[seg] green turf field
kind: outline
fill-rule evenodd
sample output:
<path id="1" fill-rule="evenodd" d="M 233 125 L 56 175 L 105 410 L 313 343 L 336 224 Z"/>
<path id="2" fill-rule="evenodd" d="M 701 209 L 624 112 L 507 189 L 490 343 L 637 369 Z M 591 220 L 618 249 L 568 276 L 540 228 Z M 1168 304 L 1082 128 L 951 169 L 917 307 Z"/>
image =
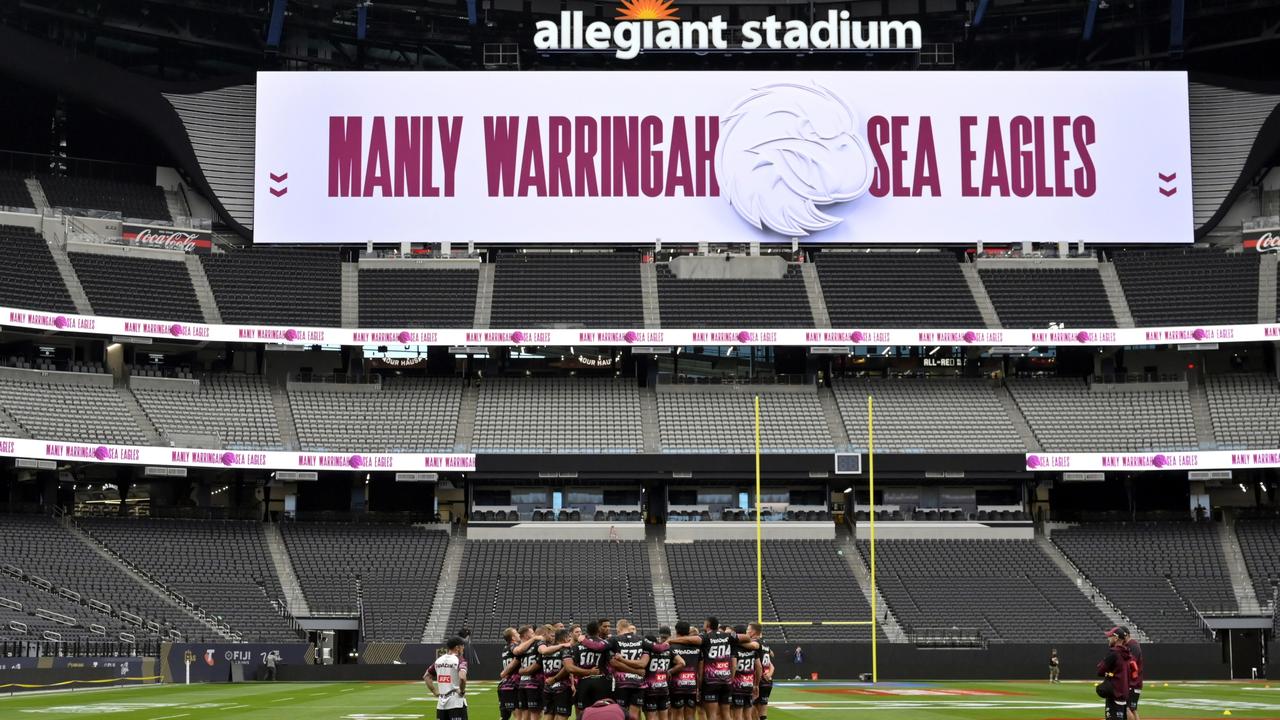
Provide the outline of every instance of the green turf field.
<path id="1" fill-rule="evenodd" d="M 409 720 L 434 718 L 434 702 L 422 684 L 315 683 L 283 683 L 273 684 L 153 686 L 0 697 L 0 719 L 108 717 L 124 720 L 275 720 Z M 848 683 L 813 683 L 780 685 L 774 689 L 770 720 L 823 720 L 831 718 L 876 717 L 936 720 L 1064 720 L 1101 718 L 1101 706 L 1089 683 L 1065 683 L 1057 686 L 1026 682 L 984 683 L 883 683 L 876 686 Z M 1280 683 L 1147 683 L 1142 702 L 1141 720 L 1176 718 L 1222 718 L 1227 709 L 1233 718 L 1280 720 Z M 497 720 L 496 694 L 491 684 L 476 685 L 470 695 L 471 720 Z"/>

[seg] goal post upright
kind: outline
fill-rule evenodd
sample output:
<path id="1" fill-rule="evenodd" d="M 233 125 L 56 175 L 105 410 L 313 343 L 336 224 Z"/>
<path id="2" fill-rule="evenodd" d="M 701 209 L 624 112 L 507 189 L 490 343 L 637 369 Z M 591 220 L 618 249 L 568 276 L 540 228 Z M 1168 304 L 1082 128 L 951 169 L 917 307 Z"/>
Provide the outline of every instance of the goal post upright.
<path id="1" fill-rule="evenodd" d="M 754 395 L 754 416 L 755 456 L 754 460 L 755 478 L 756 551 L 757 569 L 757 622 L 763 626 L 764 621 L 763 612 L 763 574 L 761 500 L 761 434 L 760 395 Z"/>
<path id="2" fill-rule="evenodd" d="M 875 524 L 876 507 L 875 494 L 873 415 L 873 398 L 868 394 L 867 401 L 868 463 L 870 514 L 869 512 L 870 579 L 871 595 L 870 599 L 871 617 L 872 681 L 878 683 L 877 599 Z"/>
<path id="3" fill-rule="evenodd" d="M 875 534 L 874 517 L 876 509 L 874 487 L 874 441 L 872 431 L 872 397 L 867 397 L 868 419 L 868 466 L 871 514 L 870 523 L 870 579 L 872 595 L 870 603 L 872 617 L 868 620 L 849 621 L 814 620 L 802 621 L 765 621 L 763 610 L 764 587 L 762 505 L 761 495 L 762 485 L 761 460 L 761 424 L 760 395 L 753 398 L 755 455 L 754 460 L 755 482 L 755 504 L 757 615 L 757 622 L 763 627 L 867 626 L 871 627 L 872 683 L 878 682 L 878 665 L 875 545 Z"/>

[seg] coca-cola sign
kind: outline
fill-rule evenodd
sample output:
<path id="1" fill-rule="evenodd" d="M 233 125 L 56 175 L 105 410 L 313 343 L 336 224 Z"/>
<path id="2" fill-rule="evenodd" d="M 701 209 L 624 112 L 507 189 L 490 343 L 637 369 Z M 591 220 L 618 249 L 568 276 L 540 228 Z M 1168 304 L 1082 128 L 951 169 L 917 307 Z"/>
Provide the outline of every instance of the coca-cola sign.
<path id="1" fill-rule="evenodd" d="M 206 254 L 211 252 L 212 242 L 210 233 L 198 230 L 139 225 L 124 223 L 122 227 L 122 238 L 126 244 L 151 248 L 179 251 L 187 253 Z"/>
<path id="2" fill-rule="evenodd" d="M 1244 241 L 1247 248 L 1251 243 L 1257 252 L 1280 251 L 1280 232 L 1267 231 L 1262 233 L 1255 239 Z"/>

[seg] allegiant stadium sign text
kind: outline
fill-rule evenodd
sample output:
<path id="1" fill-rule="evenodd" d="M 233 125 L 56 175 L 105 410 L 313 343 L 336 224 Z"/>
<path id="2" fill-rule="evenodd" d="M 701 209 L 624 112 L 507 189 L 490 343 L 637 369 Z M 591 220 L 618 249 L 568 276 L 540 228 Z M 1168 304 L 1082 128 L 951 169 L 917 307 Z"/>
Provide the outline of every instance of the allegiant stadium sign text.
<path id="1" fill-rule="evenodd" d="M 678 51 L 781 50 L 917 50 L 921 48 L 921 27 L 916 21 L 852 21 L 848 10 L 828 10 L 827 19 L 810 23 L 799 20 L 782 21 L 772 14 L 765 19 L 744 22 L 741 26 L 741 44 L 732 49 L 727 36 L 728 24 L 719 14 L 707 21 L 645 20 L 624 20 L 613 23 L 601 21 L 586 22 L 583 11 L 561 11 L 559 21 L 545 20 L 537 22 L 534 40 L 535 47 L 541 51 L 614 51 L 618 59 L 633 59 L 646 50 Z"/>

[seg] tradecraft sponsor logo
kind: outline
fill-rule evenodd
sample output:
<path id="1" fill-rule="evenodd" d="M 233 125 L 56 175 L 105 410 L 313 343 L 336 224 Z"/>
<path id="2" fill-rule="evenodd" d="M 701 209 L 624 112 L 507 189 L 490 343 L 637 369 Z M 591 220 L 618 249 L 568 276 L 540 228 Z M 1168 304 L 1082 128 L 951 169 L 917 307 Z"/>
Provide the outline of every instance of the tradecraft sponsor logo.
<path id="1" fill-rule="evenodd" d="M 439 341 L 438 332 L 418 331 L 406 331 L 393 332 L 354 332 L 352 336 L 354 342 L 367 343 L 396 343 L 400 344 L 417 343 L 434 343 Z"/>
<path id="2" fill-rule="evenodd" d="M 962 343 L 966 344 L 979 343 L 995 343 L 1004 342 L 1004 331 L 981 331 L 970 330 L 966 331 L 917 332 L 918 343 Z"/>
<path id="3" fill-rule="evenodd" d="M 1280 452 L 1269 451 L 1262 452 L 1232 453 L 1230 463 L 1234 466 L 1280 466 Z"/>
<path id="4" fill-rule="evenodd" d="M 1160 469 L 1180 467 L 1198 467 L 1200 463 L 1200 455 L 1195 453 L 1171 454 L 1158 453 L 1151 455 L 1102 455 L 1101 460 L 1101 465 L 1106 468 L 1124 469 L 1129 468 L 1147 468 Z"/>
<path id="5" fill-rule="evenodd" d="M 326 331 L 321 329 L 299 330 L 291 328 L 286 329 L 278 328 L 240 328 L 237 333 L 239 339 L 246 340 L 257 340 L 283 342 L 323 342 L 326 338 Z"/>
<path id="6" fill-rule="evenodd" d="M 90 317 L 57 315 L 14 310 L 8 312 L 8 320 L 10 324 L 32 327 L 52 328 L 58 330 L 94 330 L 96 326 L 96 318 Z"/>
<path id="7" fill-rule="evenodd" d="M 123 324 L 123 331 L 130 334 L 145 335 L 166 335 L 175 337 L 210 338 L 210 328 L 205 326 L 171 323 L 126 320 Z"/>
<path id="8" fill-rule="evenodd" d="M 562 11 L 558 20 L 543 20 L 535 24 L 534 46 L 540 51 L 613 52 L 618 59 L 633 59 L 646 51 L 682 52 L 776 50 L 813 51 L 864 50 L 918 50 L 921 46 L 922 28 L 916 21 L 853 21 L 848 10 L 829 10 L 825 19 L 811 23 L 799 20 L 780 20 L 773 14 L 762 20 L 748 20 L 740 26 L 741 42 L 731 46 L 728 22 L 719 14 L 705 21 L 680 21 L 674 0 L 621 0 L 614 23 L 602 21 L 588 22 L 583 11 Z"/>
<path id="9" fill-rule="evenodd" d="M 1067 343 L 1108 342 L 1116 342 L 1117 334 L 1113 331 L 1086 331 L 1032 331 L 1031 336 L 1031 341 L 1038 344 L 1043 343 L 1063 344 Z"/>
<path id="10" fill-rule="evenodd" d="M 267 466 L 267 455 L 263 453 L 223 451 L 179 450 L 170 450 L 170 462 L 178 464 L 235 466 L 256 467 Z"/>
<path id="11" fill-rule="evenodd" d="M 1229 340 L 1235 337 L 1235 327 L 1219 327 L 1213 328 L 1177 329 L 1167 330 L 1148 330 L 1144 332 L 1145 340 L 1150 341 L 1182 341 L 1199 342 L 1209 340 Z"/>
<path id="12" fill-rule="evenodd" d="M 129 447 L 115 447 L 53 443 L 46 443 L 44 447 L 44 457 L 77 460 L 120 461 L 137 461 L 140 457 L 140 449 Z"/>
<path id="13" fill-rule="evenodd" d="M 578 343 L 620 343 L 633 344 L 637 342 L 644 342 L 659 343 L 664 342 L 665 331 L 588 331 L 578 332 Z"/>
<path id="14" fill-rule="evenodd" d="M 805 333 L 805 342 L 830 343 L 871 343 L 875 344 L 890 343 L 891 333 L 887 331 L 855 330 L 851 331 L 809 331 Z"/>

